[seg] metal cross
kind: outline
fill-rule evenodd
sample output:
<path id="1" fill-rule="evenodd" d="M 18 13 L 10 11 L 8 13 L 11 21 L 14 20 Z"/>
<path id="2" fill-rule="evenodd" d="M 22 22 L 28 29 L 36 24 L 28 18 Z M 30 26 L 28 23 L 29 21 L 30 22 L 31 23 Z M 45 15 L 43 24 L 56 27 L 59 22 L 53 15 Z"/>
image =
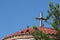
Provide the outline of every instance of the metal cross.
<path id="1" fill-rule="evenodd" d="M 43 26 L 43 20 L 47 20 L 44 18 L 43 19 L 43 14 L 44 13 L 40 12 L 40 18 L 35 18 L 40 21 L 40 26 Z"/>

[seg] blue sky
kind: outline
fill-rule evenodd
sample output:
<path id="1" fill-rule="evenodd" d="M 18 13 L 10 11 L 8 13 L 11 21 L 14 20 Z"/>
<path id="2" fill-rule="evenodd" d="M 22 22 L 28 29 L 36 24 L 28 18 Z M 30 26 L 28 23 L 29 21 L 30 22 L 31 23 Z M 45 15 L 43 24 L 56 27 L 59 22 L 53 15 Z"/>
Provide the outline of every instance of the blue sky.
<path id="1" fill-rule="evenodd" d="M 28 26 L 32 27 L 33 26 L 39 26 L 39 21 L 35 20 L 36 17 L 39 17 L 40 11 L 43 11 L 44 18 L 45 17 L 48 15 L 47 10 L 49 9 L 49 5 L 48 7 L 49 2 L 58 3 L 60 2 L 60 0 L 0 0 L 0 39 L 4 37 L 17 31 L 20 31 Z M 43 22 L 45 27 L 52 27 L 50 25 L 44 22 Z"/>

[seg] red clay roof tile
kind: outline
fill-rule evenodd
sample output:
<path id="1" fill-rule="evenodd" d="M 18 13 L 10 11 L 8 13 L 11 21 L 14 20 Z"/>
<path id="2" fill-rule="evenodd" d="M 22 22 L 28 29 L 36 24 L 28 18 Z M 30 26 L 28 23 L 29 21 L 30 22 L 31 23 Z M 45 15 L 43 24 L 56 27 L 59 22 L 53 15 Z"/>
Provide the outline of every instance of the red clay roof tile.
<path id="1" fill-rule="evenodd" d="M 35 30 L 32 28 L 28 28 L 24 29 L 20 32 L 16 32 L 13 34 L 3 38 L 3 39 L 7 38 L 11 36 L 16 36 L 24 34 L 24 35 L 27 34 L 31 33 Z M 37 28 L 41 31 L 45 32 L 47 34 L 51 34 L 52 36 L 52 34 L 56 35 L 57 31 L 51 28 L 41 27 Z M 28 29 L 28 33 L 27 31 Z"/>

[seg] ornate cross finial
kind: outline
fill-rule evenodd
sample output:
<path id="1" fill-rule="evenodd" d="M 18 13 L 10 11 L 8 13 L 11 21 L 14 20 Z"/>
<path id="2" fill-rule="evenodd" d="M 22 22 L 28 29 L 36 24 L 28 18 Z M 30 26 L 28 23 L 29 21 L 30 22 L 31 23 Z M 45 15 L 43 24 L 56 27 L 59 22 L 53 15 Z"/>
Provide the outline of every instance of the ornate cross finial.
<path id="1" fill-rule="evenodd" d="M 44 13 L 40 12 L 40 18 L 35 18 L 38 20 L 40 20 L 40 26 L 43 26 L 43 20 L 47 20 L 43 18 L 43 14 Z"/>

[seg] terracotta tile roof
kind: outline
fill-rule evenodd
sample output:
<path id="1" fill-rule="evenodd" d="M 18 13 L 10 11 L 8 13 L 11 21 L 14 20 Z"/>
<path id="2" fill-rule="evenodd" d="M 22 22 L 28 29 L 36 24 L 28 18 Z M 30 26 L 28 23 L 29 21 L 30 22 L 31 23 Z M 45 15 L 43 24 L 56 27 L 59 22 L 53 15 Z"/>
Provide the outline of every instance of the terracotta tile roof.
<path id="1" fill-rule="evenodd" d="M 58 32 L 52 28 L 41 27 L 38 29 L 46 33 L 47 34 L 56 34 Z"/>
<path id="2" fill-rule="evenodd" d="M 35 30 L 32 28 L 28 28 L 24 29 L 20 32 L 16 32 L 8 36 L 3 38 L 4 39 L 6 39 L 10 37 L 19 36 L 29 34 L 30 34 Z M 37 28 L 41 31 L 45 32 L 47 34 L 51 34 L 52 36 L 52 34 L 56 35 L 57 31 L 51 28 L 41 27 Z"/>

